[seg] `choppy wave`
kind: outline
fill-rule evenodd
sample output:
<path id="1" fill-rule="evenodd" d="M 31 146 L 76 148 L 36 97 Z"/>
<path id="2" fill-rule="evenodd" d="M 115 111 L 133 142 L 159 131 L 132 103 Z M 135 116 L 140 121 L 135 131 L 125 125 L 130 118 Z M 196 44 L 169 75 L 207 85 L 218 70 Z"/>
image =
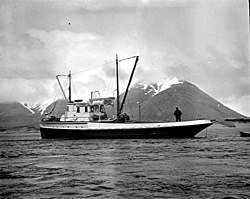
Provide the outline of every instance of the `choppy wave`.
<path id="1" fill-rule="evenodd" d="M 1 136 L 1 151 L 0 190 L 2 198 L 203 198 L 234 199 L 250 197 L 250 172 L 249 159 L 250 139 L 239 137 L 238 128 L 228 128 L 217 125 L 210 128 L 205 139 L 205 132 L 201 133 L 198 138 L 190 139 L 111 140 L 41 140 L 39 134 L 24 140 L 20 139 L 18 132 L 6 140 L 7 135 Z"/>

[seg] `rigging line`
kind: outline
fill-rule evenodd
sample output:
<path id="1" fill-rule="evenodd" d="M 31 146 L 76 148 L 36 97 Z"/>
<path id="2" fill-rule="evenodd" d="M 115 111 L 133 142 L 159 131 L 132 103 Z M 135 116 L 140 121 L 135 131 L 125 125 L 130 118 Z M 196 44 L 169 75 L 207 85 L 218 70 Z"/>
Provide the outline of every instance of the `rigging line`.
<path id="1" fill-rule="evenodd" d="M 116 62 L 117 61 L 112 61 L 99 65 L 95 66 L 82 70 L 78 72 L 73 73 L 70 75 L 75 75 L 80 73 L 86 71 L 100 67 L 108 64 Z M 118 60 L 119 62 L 134 58 L 138 57 L 136 56 L 131 56 L 133 57 L 123 58 L 125 59 L 120 59 Z"/>
<path id="2" fill-rule="evenodd" d="M 120 70 L 119 74 L 121 77 L 122 85 L 125 85 L 125 79 L 123 75 L 123 71 L 121 70 Z M 122 68 L 122 65 L 120 63 L 119 67 Z"/>
<path id="3" fill-rule="evenodd" d="M 138 73 L 137 72 L 139 81 L 138 86 L 138 118 L 140 122 L 141 120 L 141 90 L 140 86 L 141 78 L 140 73 Z"/>
<path id="4" fill-rule="evenodd" d="M 64 86 L 63 91 L 67 91 L 69 86 L 68 83 L 69 82 L 65 82 L 61 84 L 65 84 L 61 86 Z M 68 77 L 68 75 L 64 75 L 66 76 L 61 76 L 64 77 Z"/>
<path id="5" fill-rule="evenodd" d="M 112 76 L 110 77 L 112 77 L 109 83 L 109 86 L 107 91 L 107 95 L 108 97 L 108 92 L 110 92 L 110 96 L 114 97 L 112 96 L 114 96 L 114 92 L 115 86 L 114 85 L 115 79 L 115 75 L 116 71 L 114 67 L 112 71 Z"/>
<path id="6" fill-rule="evenodd" d="M 112 77 L 113 76 L 110 88 L 110 94 L 113 98 L 114 96 L 114 92 L 116 88 L 115 86 L 114 86 L 116 81 L 114 80 L 116 79 L 115 76 L 116 71 L 114 67 L 113 73 Z"/>
<path id="7" fill-rule="evenodd" d="M 54 112 L 56 105 L 58 101 L 56 100 L 54 103 L 54 105 L 52 109 L 49 114 L 54 114 Z"/>
<path id="8" fill-rule="evenodd" d="M 120 71 L 120 74 L 123 86 L 124 85 L 126 85 L 125 79 L 122 71 Z M 129 105 L 129 111 L 131 115 L 131 108 L 129 100 L 129 96 L 128 95 L 127 101 L 128 107 Z M 131 58 L 122 59 L 121 61 L 132 58 L 130 57 Z M 122 64 L 120 62 L 119 65 L 120 63 L 120 68 L 122 68 Z M 126 92 L 122 93 L 125 94 L 125 93 Z M 123 97 L 124 99 L 124 94 Z M 136 57 L 135 55 L 134 57 Z"/>
<path id="9" fill-rule="evenodd" d="M 59 88 L 58 90 L 58 87 L 55 83 L 54 88 L 55 92 L 57 92 L 54 97 L 54 102 L 58 97 L 60 92 L 61 92 Z M 56 84 L 56 79 L 55 82 Z"/>
<path id="10" fill-rule="evenodd" d="M 81 73 L 85 71 L 91 70 L 105 65 L 112 63 L 116 62 L 115 61 L 111 61 L 100 65 L 95 66 L 82 70 L 78 72 L 73 73 L 70 75 L 75 75 Z"/>
<path id="11" fill-rule="evenodd" d="M 128 97 L 128 101 L 127 99 L 129 108 L 129 115 L 130 113 L 132 120 L 133 118 L 133 114 L 130 101 L 129 96 Z"/>
<path id="12" fill-rule="evenodd" d="M 73 80 L 71 84 L 72 86 L 72 93 L 75 93 L 73 92 L 77 93 L 77 89 L 76 89 L 74 81 Z"/>
<path id="13" fill-rule="evenodd" d="M 65 85 L 62 85 L 63 83 L 62 84 L 59 78 L 60 77 L 70 77 L 67 75 L 57 75 L 56 78 L 58 82 L 62 93 L 65 99 L 67 100 L 67 98 L 65 92 L 63 91 L 67 90 L 62 88 L 64 87 L 61 87 Z"/>
<path id="14" fill-rule="evenodd" d="M 54 96 L 53 103 L 52 102 L 53 105 L 51 110 L 47 113 L 45 114 L 48 115 L 53 114 L 54 111 L 57 103 L 58 101 L 57 97 L 58 98 L 57 96 L 59 95 L 59 91 L 61 91 L 56 89 L 56 87 L 55 90 L 57 90 L 57 94 Z M 48 109 L 48 106 L 47 107 Z"/>
<path id="15" fill-rule="evenodd" d="M 111 96 L 113 96 L 113 89 L 112 91 L 113 87 L 115 77 L 114 79 L 114 77 L 110 79 L 107 89 L 106 95 L 108 98 L 109 94 Z"/>
<path id="16" fill-rule="evenodd" d="M 68 90 L 69 86 L 68 83 L 65 83 L 65 88 L 64 89 L 65 91 Z"/>
<path id="17" fill-rule="evenodd" d="M 120 59 L 118 60 L 119 62 L 124 61 L 130 59 L 138 57 L 136 56 L 131 56 L 133 57 L 123 58 L 125 59 Z"/>

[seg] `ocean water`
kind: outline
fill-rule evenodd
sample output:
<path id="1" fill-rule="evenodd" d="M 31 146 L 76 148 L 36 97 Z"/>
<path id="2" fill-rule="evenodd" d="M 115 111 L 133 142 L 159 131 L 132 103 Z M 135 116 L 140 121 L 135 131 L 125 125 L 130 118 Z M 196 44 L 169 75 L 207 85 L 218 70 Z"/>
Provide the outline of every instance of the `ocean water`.
<path id="1" fill-rule="evenodd" d="M 231 128 L 215 124 L 197 135 L 194 139 L 172 139 L 96 140 L 41 140 L 39 132 L 25 132 L 21 130 L 0 132 L 1 155 L 0 168 L 0 194 L 1 198 L 117 198 L 223 198 L 250 198 L 250 138 L 243 138 L 239 136 L 239 130 L 250 131 L 250 124 L 236 124 L 236 128 Z"/>

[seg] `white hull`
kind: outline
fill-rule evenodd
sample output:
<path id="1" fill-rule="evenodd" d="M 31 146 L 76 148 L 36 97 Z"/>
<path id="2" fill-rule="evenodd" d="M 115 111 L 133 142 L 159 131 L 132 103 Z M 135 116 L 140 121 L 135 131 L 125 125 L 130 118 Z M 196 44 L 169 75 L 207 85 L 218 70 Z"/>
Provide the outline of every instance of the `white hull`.
<path id="1" fill-rule="evenodd" d="M 41 122 L 40 126 L 42 138 L 70 138 L 75 139 L 100 138 L 138 138 L 143 137 L 155 138 L 180 137 L 180 138 L 187 137 L 193 137 L 199 132 L 213 123 L 209 120 L 195 120 L 193 121 L 176 122 L 156 123 L 121 123 L 83 122 Z"/>

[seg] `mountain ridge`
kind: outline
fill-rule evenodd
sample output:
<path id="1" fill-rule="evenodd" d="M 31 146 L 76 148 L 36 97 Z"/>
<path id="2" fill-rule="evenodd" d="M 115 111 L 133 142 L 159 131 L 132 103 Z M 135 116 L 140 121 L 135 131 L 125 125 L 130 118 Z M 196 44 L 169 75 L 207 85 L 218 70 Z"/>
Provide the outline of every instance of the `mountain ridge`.
<path id="1" fill-rule="evenodd" d="M 192 120 L 204 118 L 209 119 L 223 120 L 229 117 L 245 117 L 245 116 L 234 111 L 225 106 L 204 92 L 195 85 L 183 80 L 181 82 L 179 79 L 179 82 L 171 85 L 163 91 L 159 92 L 150 91 L 151 85 L 149 85 L 146 89 L 145 84 L 143 88 L 150 97 L 146 96 L 146 100 L 142 92 L 140 92 L 140 96 L 136 98 L 134 89 L 136 88 L 138 90 L 139 85 L 132 87 L 128 96 L 128 102 L 125 106 L 125 109 L 128 110 L 132 103 L 133 110 L 131 113 L 134 119 L 139 119 L 139 108 L 138 103 L 140 100 L 140 104 L 141 120 L 152 120 L 163 121 L 175 121 L 173 113 L 178 106 L 184 114 L 182 116 L 183 120 Z M 129 102 L 130 100 L 133 102 Z"/>
<path id="2" fill-rule="evenodd" d="M 207 94 L 195 85 L 183 80 L 179 80 L 175 78 L 165 81 L 151 84 L 144 82 L 139 82 L 135 84 L 130 88 L 124 108 L 124 111 L 128 113 L 133 120 L 156 121 L 160 121 L 164 122 L 169 121 L 175 121 L 173 113 L 178 106 L 182 112 L 182 120 L 210 119 L 213 120 L 224 120 L 228 118 L 241 118 L 245 116 L 230 109 Z M 57 110 L 53 112 L 54 116 L 59 117 L 63 114 L 66 107 L 66 101 L 61 99 L 57 100 L 57 101 L 50 99 L 42 103 L 37 103 L 31 104 L 22 102 L 4 103 L 0 103 L 0 129 L 7 129 L 28 126 L 38 128 L 41 117 L 45 112 L 49 113 L 53 110 Z M 120 97 L 122 100 L 124 93 Z"/>

